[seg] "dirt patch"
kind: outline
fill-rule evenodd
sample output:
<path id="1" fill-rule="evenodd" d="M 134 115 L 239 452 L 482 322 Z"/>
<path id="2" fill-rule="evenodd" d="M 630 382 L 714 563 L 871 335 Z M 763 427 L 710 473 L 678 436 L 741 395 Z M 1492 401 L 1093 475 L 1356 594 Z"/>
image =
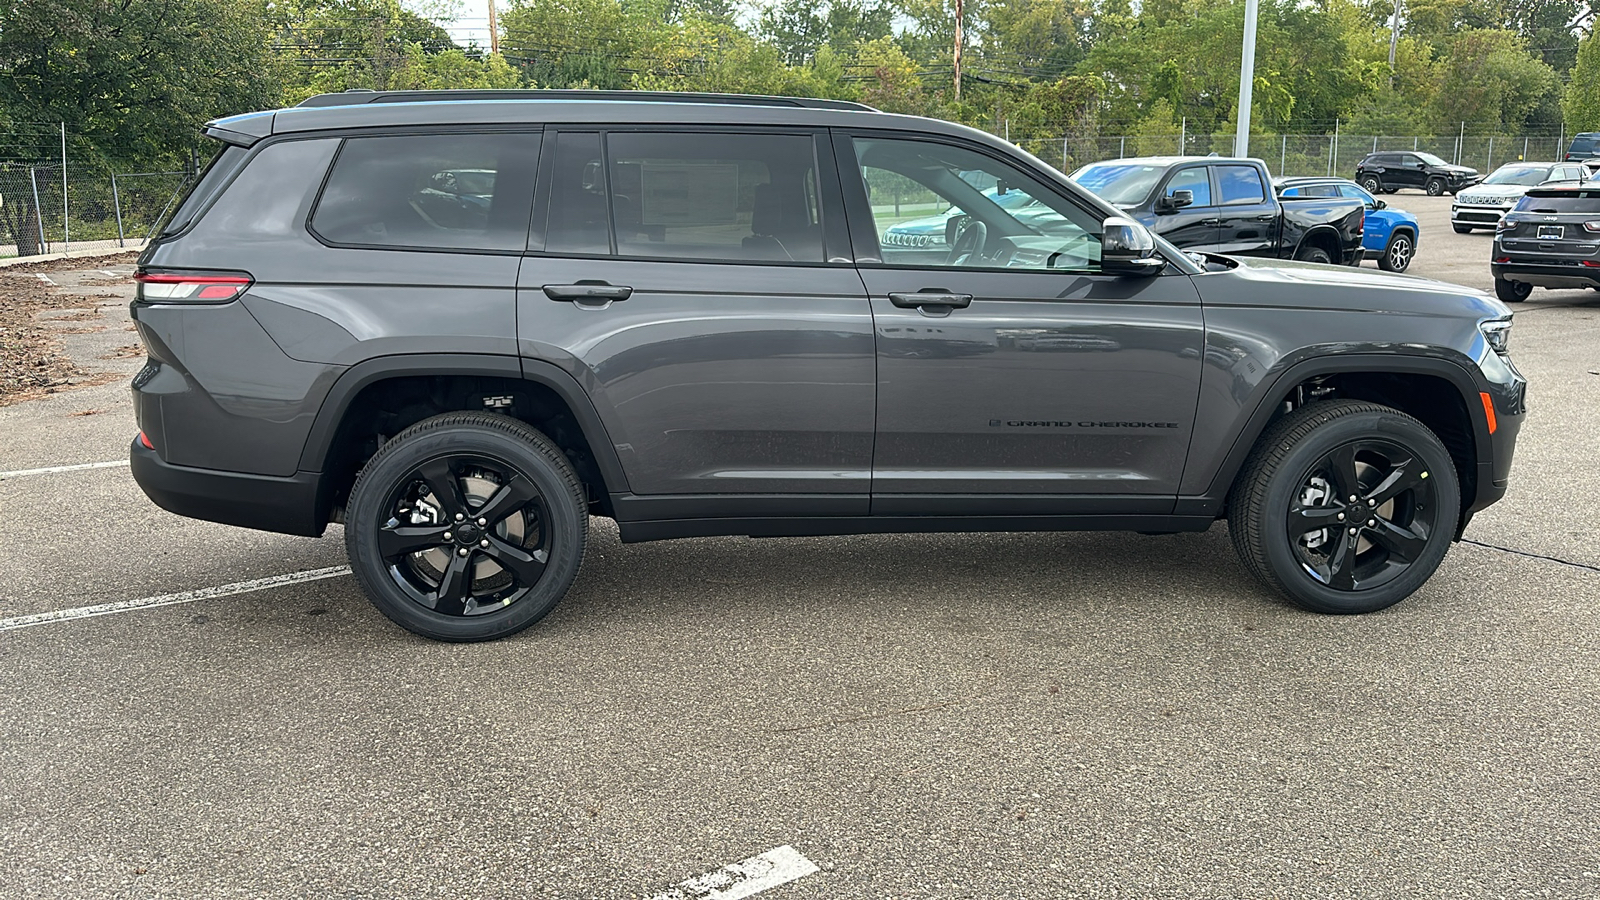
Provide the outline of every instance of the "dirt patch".
<path id="1" fill-rule="evenodd" d="M 22 273 L 29 274 L 71 270 L 96 269 L 121 264 L 131 264 L 135 262 L 140 251 L 133 250 L 113 255 L 90 257 L 83 257 L 36 262 L 0 267 L 0 273 Z"/>
<path id="2" fill-rule="evenodd" d="M 109 353 L 101 355 L 100 359 L 122 359 L 137 358 L 146 355 L 145 346 L 136 343 L 119 347 Z"/>
<path id="3" fill-rule="evenodd" d="M 89 265 L 109 265 L 133 260 L 135 253 L 86 261 L 82 259 L 57 260 L 0 268 L 0 407 L 74 388 L 108 383 L 128 377 L 117 372 L 92 372 L 75 364 L 65 353 L 58 336 L 64 333 L 89 333 L 107 330 L 105 326 L 63 329 L 48 321 L 36 320 L 37 313 L 54 310 L 74 310 L 54 321 L 85 321 L 102 317 L 98 310 L 82 310 L 85 296 L 57 290 L 32 274 L 81 269 Z"/>

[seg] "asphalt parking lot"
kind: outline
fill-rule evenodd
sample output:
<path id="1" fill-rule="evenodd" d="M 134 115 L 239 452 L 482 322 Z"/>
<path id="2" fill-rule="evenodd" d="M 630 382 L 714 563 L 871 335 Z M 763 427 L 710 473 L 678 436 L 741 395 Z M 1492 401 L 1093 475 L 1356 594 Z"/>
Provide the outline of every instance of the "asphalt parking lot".
<path id="1" fill-rule="evenodd" d="M 1 472 L 111 463 L 0 479 L 5 576 L 0 594 L 0 897 L 601 898 L 712 897 L 756 870 L 772 872 L 766 898 L 1600 897 L 1600 543 L 1590 509 L 1600 495 L 1600 292 L 1538 290 L 1517 311 L 1512 353 L 1533 386 L 1508 498 L 1478 517 L 1428 586 L 1390 611 L 1363 617 L 1324 618 L 1296 611 L 1247 579 L 1220 524 L 1202 535 L 1000 534 L 761 540 L 723 538 L 626 545 L 599 519 L 585 567 L 569 597 L 541 625 L 500 643 L 455 646 L 415 639 L 376 613 L 346 574 L 340 528 L 315 541 L 177 519 L 148 503 L 120 462 L 135 430 L 125 381 L 0 408 Z M 63 317 L 63 340 L 76 359 L 131 375 L 140 359 L 98 359 L 124 343 L 130 267 L 76 261 L 50 275 L 99 316 Z M 1448 200 L 1409 193 L 1384 198 L 1421 216 L 1424 232 L 1412 273 L 1488 289 L 1489 234 L 1454 235 Z M 691 879 L 778 848 L 793 848 L 735 873 Z M 63 617 L 102 604 L 106 615 Z"/>

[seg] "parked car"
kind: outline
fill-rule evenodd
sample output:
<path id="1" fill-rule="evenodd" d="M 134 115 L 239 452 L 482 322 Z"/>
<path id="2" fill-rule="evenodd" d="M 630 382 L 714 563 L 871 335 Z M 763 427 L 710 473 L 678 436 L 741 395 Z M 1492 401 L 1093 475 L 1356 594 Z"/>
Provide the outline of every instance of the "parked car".
<path id="1" fill-rule="evenodd" d="M 1564 156 L 1565 161 L 1584 160 L 1595 157 L 1600 157 L 1600 132 L 1584 132 L 1575 134 L 1571 143 Z"/>
<path id="2" fill-rule="evenodd" d="M 1387 608 L 1423 586 L 1475 513 L 1505 495 L 1526 385 L 1509 357 L 1510 310 L 1482 291 L 1385 273 L 1182 252 L 1036 158 L 976 129 L 831 100 L 549 90 L 323 94 L 296 108 L 217 119 L 203 129 L 218 151 L 139 257 L 132 314 L 149 359 L 131 383 L 139 433 L 130 446 L 133 478 L 157 504 L 185 516 L 312 537 L 339 521 L 355 581 L 383 613 L 412 632 L 451 642 L 503 638 L 544 617 L 575 581 L 594 515 L 613 518 L 623 542 L 693 537 L 1056 530 L 1204 531 L 1222 516 L 1247 569 L 1304 608 L 1333 614 Z M 946 255 L 933 258 L 882 239 L 896 220 L 873 201 L 908 183 L 960 211 Z M 443 171 L 494 171 L 486 215 L 461 227 L 441 227 L 412 206 L 417 186 Z M 975 171 L 1051 210 L 1007 209 L 976 186 Z M 1200 171 L 1227 196 L 1239 196 L 1231 176 Z"/>
<path id="3" fill-rule="evenodd" d="M 1479 184 L 1460 192 L 1452 203 L 1451 216 L 1453 230 L 1460 234 L 1469 233 L 1477 227 L 1494 228 L 1530 188 L 1541 185 L 1569 183 L 1579 184 L 1589 176 L 1582 164 L 1527 162 L 1503 164 Z"/>
<path id="4" fill-rule="evenodd" d="M 1362 259 L 1363 203 L 1335 197 L 1282 203 L 1268 187 L 1270 178 L 1261 160 L 1208 157 L 1151 157 L 1111 160 L 1089 164 L 1072 173 L 1071 179 L 1102 197 L 1180 248 L 1204 252 L 1297 259 L 1323 263 L 1352 264 Z"/>
<path id="5" fill-rule="evenodd" d="M 1497 227 L 1491 260 L 1496 296 L 1509 303 L 1525 301 L 1535 286 L 1554 289 L 1593 288 L 1600 291 L 1600 185 L 1589 187 L 1539 187 L 1529 190 Z"/>
<path id="6" fill-rule="evenodd" d="M 892 225 L 884 233 L 883 244 L 902 248 L 919 250 L 934 255 L 949 253 L 948 236 L 959 218 L 965 214 L 958 207 L 949 207 L 940 213 Z M 998 184 L 984 190 L 984 196 L 1002 208 L 1016 210 L 1032 205 L 1044 209 L 1035 199 L 1020 189 L 1009 189 L 1002 192 Z"/>
<path id="7" fill-rule="evenodd" d="M 1392 193 L 1405 188 L 1423 189 L 1429 196 L 1437 196 L 1447 193 L 1454 194 L 1481 181 L 1481 175 L 1476 169 L 1449 163 L 1430 153 L 1409 151 L 1394 152 L 1384 151 L 1369 154 L 1358 163 L 1354 180 L 1370 193 Z"/>
<path id="8" fill-rule="evenodd" d="M 1365 259 L 1375 259 L 1379 267 L 1387 271 L 1404 272 L 1409 266 L 1420 244 L 1420 225 L 1417 217 L 1403 210 L 1390 208 L 1384 200 L 1375 198 L 1354 182 L 1341 178 L 1312 177 L 1280 178 L 1274 182 L 1280 199 L 1324 198 L 1341 197 L 1363 201 L 1365 213 L 1362 245 Z"/>

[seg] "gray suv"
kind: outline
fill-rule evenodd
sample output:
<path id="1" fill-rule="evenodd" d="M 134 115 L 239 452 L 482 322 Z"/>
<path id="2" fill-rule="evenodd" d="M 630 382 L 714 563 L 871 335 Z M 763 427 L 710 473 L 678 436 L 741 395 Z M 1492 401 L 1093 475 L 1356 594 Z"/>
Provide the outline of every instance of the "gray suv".
<path id="1" fill-rule="evenodd" d="M 133 315 L 150 359 L 132 383 L 141 432 L 131 447 L 133 475 L 157 505 L 186 516 L 311 537 L 340 521 L 355 577 L 375 604 L 399 625 L 437 640 L 468 641 L 509 636 L 548 614 L 577 576 L 591 515 L 614 518 L 624 542 L 686 537 L 1112 529 L 1157 533 L 1204 530 L 1224 516 L 1246 569 L 1304 608 L 1333 614 L 1375 611 L 1410 595 L 1431 575 L 1473 514 L 1504 495 L 1526 387 L 1507 353 L 1511 316 L 1498 300 L 1462 287 L 1331 266 L 1182 253 L 1015 146 L 965 127 L 838 102 L 712 95 L 524 91 L 338 94 L 208 124 L 219 150 L 140 259 Z M 891 227 L 947 215 L 940 243 L 884 241 Z"/>

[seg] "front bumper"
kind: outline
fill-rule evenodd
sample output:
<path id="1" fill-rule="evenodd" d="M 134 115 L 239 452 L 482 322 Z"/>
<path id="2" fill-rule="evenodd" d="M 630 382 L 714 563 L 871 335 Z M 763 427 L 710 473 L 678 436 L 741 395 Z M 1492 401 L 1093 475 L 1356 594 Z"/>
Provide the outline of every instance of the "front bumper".
<path id="1" fill-rule="evenodd" d="M 1467 225 L 1478 227 L 1492 227 L 1498 225 L 1506 213 L 1510 212 L 1515 204 L 1499 205 L 1467 205 L 1458 203 L 1451 206 L 1451 224 Z"/>
<path id="2" fill-rule="evenodd" d="M 146 447 L 136 437 L 130 449 L 131 474 L 148 497 L 159 506 L 178 515 L 242 527 L 305 536 L 320 536 L 325 529 L 326 516 L 319 513 L 319 490 L 322 473 L 300 472 L 288 477 L 264 476 L 175 465 L 163 461 L 155 450 Z"/>

